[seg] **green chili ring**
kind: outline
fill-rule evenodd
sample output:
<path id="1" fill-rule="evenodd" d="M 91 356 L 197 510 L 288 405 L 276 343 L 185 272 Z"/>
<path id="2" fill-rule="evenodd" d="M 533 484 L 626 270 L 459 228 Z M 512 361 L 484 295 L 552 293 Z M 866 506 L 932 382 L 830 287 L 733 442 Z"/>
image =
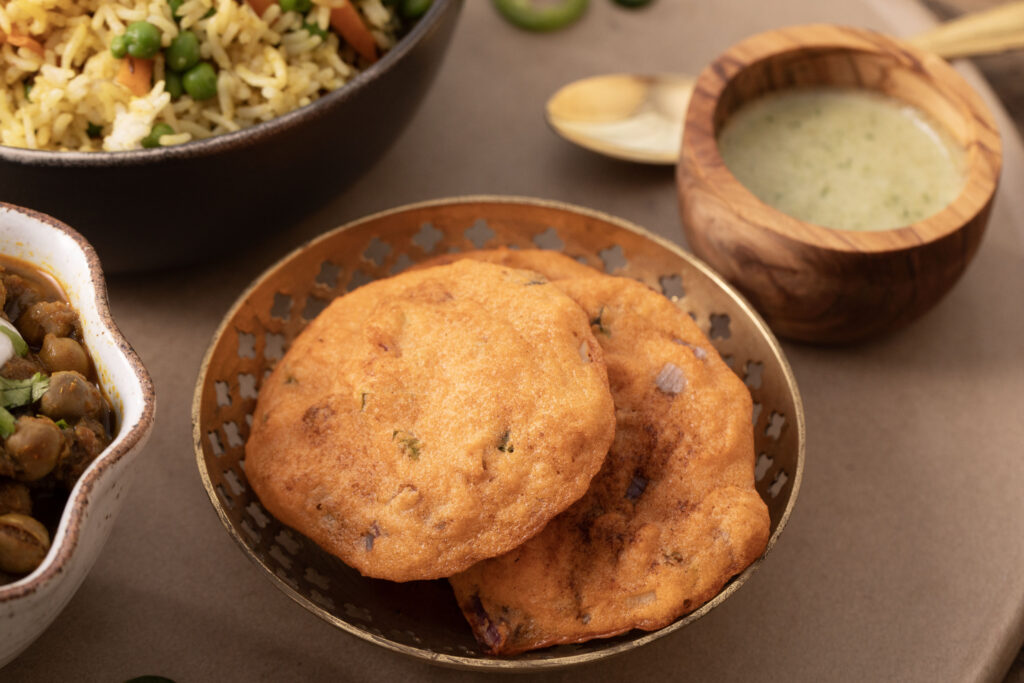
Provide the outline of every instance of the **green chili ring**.
<path id="1" fill-rule="evenodd" d="M 492 0 L 493 4 L 505 19 L 517 26 L 526 30 L 542 32 L 560 29 L 574 22 L 580 18 L 589 4 L 589 0 L 563 0 L 543 2 L 542 0 Z"/>

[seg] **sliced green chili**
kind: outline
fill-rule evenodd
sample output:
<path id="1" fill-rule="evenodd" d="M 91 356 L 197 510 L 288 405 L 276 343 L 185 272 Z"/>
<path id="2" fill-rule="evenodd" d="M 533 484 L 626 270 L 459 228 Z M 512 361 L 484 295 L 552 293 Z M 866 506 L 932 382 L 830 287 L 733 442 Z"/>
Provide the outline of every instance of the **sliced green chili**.
<path id="1" fill-rule="evenodd" d="M 49 387 L 49 377 L 38 372 L 30 378 L 19 380 L 0 377 L 0 406 L 7 407 L 18 407 L 32 403 L 41 399 Z"/>
<path id="2" fill-rule="evenodd" d="M 523 29 L 540 32 L 557 30 L 569 25 L 579 19 L 587 8 L 589 0 L 558 0 L 545 2 L 541 0 L 492 0 L 493 4 L 506 20 Z"/>

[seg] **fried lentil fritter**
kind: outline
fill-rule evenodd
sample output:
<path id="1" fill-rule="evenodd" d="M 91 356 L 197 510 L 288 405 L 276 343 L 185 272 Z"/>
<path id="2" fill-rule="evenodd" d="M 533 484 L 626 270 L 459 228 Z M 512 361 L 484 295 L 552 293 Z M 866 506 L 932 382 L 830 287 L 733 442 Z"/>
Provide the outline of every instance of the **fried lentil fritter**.
<path id="1" fill-rule="evenodd" d="M 450 579 L 460 607 L 481 644 L 491 653 L 508 655 L 551 645 L 611 636 L 636 628 L 655 631 L 700 606 L 764 552 L 769 536 L 769 515 L 755 488 L 751 395 L 686 313 L 661 295 L 630 279 L 597 275 L 555 283 L 585 309 L 604 352 L 616 411 L 616 436 L 607 460 L 585 496 L 525 544 L 499 557 L 484 561 Z"/>
<path id="2" fill-rule="evenodd" d="M 299 336 L 261 388 L 245 458 L 246 476 L 266 508 L 280 521 L 300 531 L 365 575 L 399 581 L 445 577 L 520 545 L 581 496 L 604 461 L 614 434 L 614 411 L 601 350 L 579 305 L 537 273 L 486 263 L 463 261 L 455 264 L 410 272 L 372 283 L 334 301 Z"/>

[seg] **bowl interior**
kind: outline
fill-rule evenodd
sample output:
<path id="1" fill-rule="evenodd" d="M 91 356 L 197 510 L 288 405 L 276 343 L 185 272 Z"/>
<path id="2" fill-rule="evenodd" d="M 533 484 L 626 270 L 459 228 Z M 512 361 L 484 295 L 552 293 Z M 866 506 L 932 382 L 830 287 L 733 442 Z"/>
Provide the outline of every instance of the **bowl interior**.
<path id="1" fill-rule="evenodd" d="M 0 203 L 0 253 L 30 263 L 55 278 L 80 316 L 86 346 L 94 361 L 101 386 L 109 399 L 116 415 L 117 429 L 115 447 L 139 421 L 146 410 L 148 377 L 142 382 L 138 376 L 141 366 L 115 326 L 107 306 L 105 283 L 96 254 L 81 235 L 48 216 Z"/>
<path id="2" fill-rule="evenodd" d="M 405 654 L 456 667 L 493 669 L 557 667 L 600 658 L 640 645 L 696 619 L 731 594 L 753 572 L 756 562 L 702 608 L 654 634 L 634 631 L 617 638 L 560 646 L 504 660 L 481 653 L 460 613 L 446 581 L 395 583 L 365 578 L 299 534 L 281 525 L 265 511 L 245 480 L 244 446 L 260 383 L 296 336 L 332 299 L 374 279 L 386 277 L 439 253 L 501 246 L 556 249 L 608 273 L 636 278 L 673 299 L 693 317 L 753 393 L 757 489 L 769 507 L 772 527 L 770 549 L 783 529 L 799 489 L 804 445 L 803 411 L 793 377 L 776 341 L 750 306 L 714 273 L 680 249 L 621 220 L 575 207 L 536 200 L 473 197 L 414 205 L 371 216 L 327 234 L 287 256 L 257 280 L 228 313 L 212 343 L 199 376 L 193 406 L 194 439 L 198 466 L 210 499 L 230 534 L 280 589 L 309 610 L 347 632 Z"/>
<path id="3" fill-rule="evenodd" d="M 926 112 L 947 129 L 959 144 L 966 146 L 975 138 L 970 111 L 964 102 L 950 97 L 941 86 L 933 72 L 915 68 L 898 54 L 883 50 L 873 51 L 849 45 L 811 45 L 768 55 L 743 69 L 733 77 L 723 90 L 715 110 L 714 120 L 716 136 L 731 115 L 744 104 L 772 92 L 795 88 L 821 86 L 869 89 L 906 102 Z"/>

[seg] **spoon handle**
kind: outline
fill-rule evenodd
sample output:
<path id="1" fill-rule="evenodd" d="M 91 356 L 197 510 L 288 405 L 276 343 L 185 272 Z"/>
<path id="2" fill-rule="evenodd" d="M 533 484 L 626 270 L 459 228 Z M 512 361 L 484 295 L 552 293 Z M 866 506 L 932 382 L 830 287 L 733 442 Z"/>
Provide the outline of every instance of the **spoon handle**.
<path id="1" fill-rule="evenodd" d="M 996 6 L 990 9 L 965 15 L 961 17 L 941 24 L 925 33 L 909 38 L 907 42 L 947 59 L 996 53 L 1024 48 L 1024 0 Z"/>

